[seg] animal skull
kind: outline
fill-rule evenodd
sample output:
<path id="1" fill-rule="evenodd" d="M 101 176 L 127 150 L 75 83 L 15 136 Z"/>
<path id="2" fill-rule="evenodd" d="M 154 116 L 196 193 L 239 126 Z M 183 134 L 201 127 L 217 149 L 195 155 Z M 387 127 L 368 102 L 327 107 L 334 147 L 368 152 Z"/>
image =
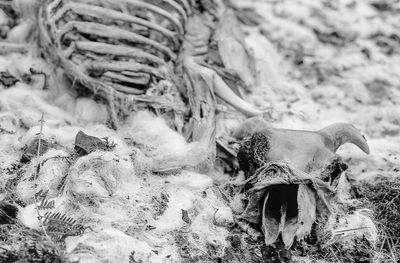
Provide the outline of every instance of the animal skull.
<path id="1" fill-rule="evenodd" d="M 263 157 L 263 161 L 266 162 L 282 160 L 287 162 L 298 169 L 306 172 L 326 168 L 333 160 L 338 158 L 336 152 L 339 147 L 346 143 L 353 143 L 366 153 L 369 154 L 369 148 L 365 138 L 353 125 L 346 123 L 339 123 L 333 124 L 318 131 L 312 131 L 294 130 L 273 128 L 266 122 L 259 118 L 251 118 L 247 120 L 234 132 L 233 137 L 239 140 L 247 139 L 259 136 L 259 140 L 263 143 L 264 147 L 261 149 L 251 149 L 255 151 L 258 150 L 262 151 Z M 243 146 L 241 151 L 239 149 L 238 158 L 244 167 L 248 161 Z"/>
<path id="2" fill-rule="evenodd" d="M 318 131 L 310 131 L 279 129 L 271 127 L 268 123 L 259 118 L 251 118 L 244 122 L 232 135 L 237 139 L 243 141 L 237 156 L 241 169 L 245 171 L 248 178 L 246 187 L 248 199 L 247 206 L 241 217 L 246 221 L 260 225 L 267 245 L 274 243 L 281 236 L 283 243 L 289 248 L 295 239 L 301 239 L 310 234 L 312 227 L 316 220 L 324 222 L 330 217 L 332 204 L 331 200 L 335 193 L 333 186 L 338 182 L 337 178 L 341 174 L 336 174 L 337 164 L 340 172 L 348 167 L 342 168 L 340 158 L 335 152 L 342 145 L 349 142 L 356 145 L 365 152 L 369 154 L 369 148 L 365 139 L 353 125 L 344 123 L 336 123 Z"/>

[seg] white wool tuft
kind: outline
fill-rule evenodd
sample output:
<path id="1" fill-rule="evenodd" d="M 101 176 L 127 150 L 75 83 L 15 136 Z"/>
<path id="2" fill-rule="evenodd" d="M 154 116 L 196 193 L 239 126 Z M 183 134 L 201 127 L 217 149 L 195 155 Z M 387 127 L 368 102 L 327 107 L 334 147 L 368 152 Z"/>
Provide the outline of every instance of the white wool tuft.
<path id="1" fill-rule="evenodd" d="M 106 105 L 95 102 L 93 99 L 89 98 L 78 98 L 76 101 L 75 113 L 75 117 L 79 123 L 86 125 L 89 124 L 105 124 L 108 118 L 108 112 L 106 106 Z"/>
<path id="2" fill-rule="evenodd" d="M 171 188 L 168 192 L 169 198 L 168 207 L 164 213 L 155 223 L 156 228 L 156 232 L 166 232 L 183 227 L 185 223 L 182 219 L 182 210 L 189 210 L 193 208 L 193 203 L 197 196 L 191 191 L 187 189 L 181 189 Z"/>
<path id="3" fill-rule="evenodd" d="M 39 96 L 40 92 L 36 90 L 33 90 L 21 84 L 17 87 L 1 91 L 0 92 L 0 108 L 4 111 L 12 112 L 21 122 L 25 126 L 29 128 L 38 125 L 38 123 L 41 118 L 42 113 L 44 113 L 46 122 L 49 125 L 58 125 L 71 123 L 73 118 L 57 107 L 51 105 Z"/>
<path id="4" fill-rule="evenodd" d="M 165 178 L 169 183 L 174 185 L 175 186 L 179 186 L 187 188 L 192 188 L 192 190 L 203 190 L 213 185 L 213 181 L 209 176 L 190 171 L 184 171 L 178 175 L 174 176 L 169 176 Z"/>
<path id="5" fill-rule="evenodd" d="M 18 43 L 23 44 L 29 41 L 30 36 L 32 35 L 33 26 L 32 25 L 32 21 L 28 20 L 27 20 L 14 27 L 9 31 L 7 40 L 13 43 Z"/>
<path id="6" fill-rule="evenodd" d="M 13 163 L 18 163 L 21 157 L 21 153 L 19 152 L 20 144 L 18 140 L 18 136 L 14 134 L 1 134 L 0 139 L 0 175 L 4 175 L 6 174 L 1 174 L 2 172 L 2 168 L 10 167 Z M 3 181 L 6 182 L 5 178 L 2 178 Z"/>
<path id="7" fill-rule="evenodd" d="M 0 128 L 10 133 L 15 133 L 17 130 L 19 125 L 19 121 L 17 117 L 13 113 L 9 112 L 0 112 Z"/>
<path id="8" fill-rule="evenodd" d="M 20 207 L 19 210 L 18 214 L 18 218 L 22 223 L 24 225 L 29 228 L 38 230 L 42 228 L 41 227 L 39 223 L 38 214 L 35 204 L 34 203 L 24 207 Z M 59 198 L 55 198 L 45 199 L 49 201 L 54 201 L 54 207 L 53 209 L 39 210 L 40 216 L 42 216 L 43 217 L 46 212 L 56 213 L 61 212 L 59 213 L 64 213 L 65 211 L 66 199 L 63 197 L 57 197 Z M 37 205 L 39 206 L 41 202 L 41 201 L 37 200 Z"/>
<path id="9" fill-rule="evenodd" d="M 34 157 L 29 164 L 23 177 L 16 188 L 17 194 L 21 200 L 28 204 L 34 202 L 34 196 L 39 190 L 48 191 L 47 198 L 54 198 L 60 193 L 58 188 L 64 178 L 66 177 L 69 166 L 69 162 L 67 158 L 69 154 L 61 150 L 51 149 L 38 159 Z M 36 175 L 37 168 L 39 163 L 41 163 L 39 173 Z M 36 188 L 33 178 L 37 175 Z"/>
<path id="10" fill-rule="evenodd" d="M 182 219 L 182 210 L 189 210 L 193 208 L 195 200 L 202 194 L 199 193 L 212 186 L 212 179 L 208 176 L 192 172 L 184 171 L 180 174 L 175 176 L 169 176 L 164 178 L 165 182 L 169 182 L 165 187 L 169 197 L 168 207 L 162 216 L 156 221 L 157 231 L 163 232 L 168 231 L 182 227 L 185 223 Z"/>
<path id="11" fill-rule="evenodd" d="M 129 257 L 133 252 L 133 256 L 136 262 L 150 262 L 150 258 L 154 262 L 162 262 L 151 250 L 151 247 L 146 243 L 129 236 L 118 230 L 111 228 L 107 228 L 100 231 L 86 233 L 79 237 L 68 237 L 66 240 L 66 250 L 69 255 L 69 259 L 72 261 L 78 261 L 82 263 L 113 262 L 129 262 Z"/>
<path id="12" fill-rule="evenodd" d="M 225 226 L 233 221 L 232 213 L 229 207 L 219 199 L 215 193 L 215 189 L 210 188 L 205 190 L 201 198 L 196 198 L 194 205 L 199 214 L 194 218 L 190 228 L 192 233 L 196 233 L 200 238 L 194 242 L 200 247 L 206 247 L 211 244 L 215 249 L 215 253 L 222 257 L 225 247 L 228 245 L 226 239 L 229 232 Z"/>
<path id="13" fill-rule="evenodd" d="M 171 153 L 181 153 L 185 151 L 187 146 L 185 139 L 181 135 L 169 128 L 165 122 L 165 120 L 150 113 L 146 111 L 140 111 L 134 115 L 130 121 L 128 121 L 129 129 L 128 133 L 136 142 L 148 145 L 150 147 L 154 147 L 158 146 L 158 151 L 167 151 Z"/>
<path id="14" fill-rule="evenodd" d="M 130 159 L 122 158 L 111 152 L 104 152 L 96 151 L 86 156 L 79 158 L 73 166 L 71 167 L 68 180 L 66 184 L 66 192 L 77 196 L 90 197 L 90 196 L 103 198 L 111 196 L 121 196 L 135 193 L 139 187 L 136 176 Z"/>
<path id="15" fill-rule="evenodd" d="M 59 128 L 45 124 L 44 123 L 42 131 L 42 138 L 50 139 L 55 142 L 65 147 L 72 148 L 74 144 L 76 135 L 80 129 L 79 127 L 71 126 L 64 126 Z M 28 145 L 37 137 L 41 130 L 41 126 L 36 123 L 33 127 L 29 129 L 21 139 L 21 146 Z"/>
<path id="16" fill-rule="evenodd" d="M 184 137 L 170 128 L 161 117 L 157 117 L 146 111 L 142 111 L 137 113 L 128 121 L 126 126 L 122 130 L 126 138 L 130 138 L 142 147 L 142 151 L 149 157 L 153 158 L 155 161 L 153 164 L 155 170 L 160 169 L 177 166 L 195 166 L 206 161 L 208 154 L 208 150 L 202 147 L 197 143 L 187 143 Z"/>
<path id="17" fill-rule="evenodd" d="M 356 237 L 360 238 L 364 237 L 373 245 L 375 245 L 378 238 L 378 232 L 374 223 L 370 217 L 366 214 L 367 210 L 358 210 L 340 218 L 338 223 L 335 226 L 333 230 L 333 236 L 329 243 L 342 242 L 342 241 L 351 240 Z"/>

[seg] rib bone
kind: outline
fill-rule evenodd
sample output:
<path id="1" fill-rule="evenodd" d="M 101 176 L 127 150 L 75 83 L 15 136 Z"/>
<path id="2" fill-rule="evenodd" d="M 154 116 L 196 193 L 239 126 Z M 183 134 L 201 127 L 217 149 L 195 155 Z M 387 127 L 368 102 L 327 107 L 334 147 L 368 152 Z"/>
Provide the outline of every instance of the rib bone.
<path id="1" fill-rule="evenodd" d="M 150 46 L 168 56 L 168 58 L 174 59 L 175 55 L 171 49 L 155 41 L 148 38 L 142 36 L 136 33 L 132 32 L 113 26 L 108 26 L 96 23 L 90 22 L 84 22 L 72 21 L 64 25 L 62 30 L 58 33 L 56 38 L 59 42 L 63 36 L 69 31 L 76 30 L 81 33 L 90 34 L 102 37 L 131 41 L 131 42 L 145 44 Z"/>
<path id="2" fill-rule="evenodd" d="M 171 22 L 171 23 L 176 29 L 179 34 L 183 35 L 184 33 L 184 27 L 182 23 L 174 16 L 169 12 L 153 4 L 148 3 L 138 0 L 117 0 L 119 1 L 111 0 L 91 0 L 86 2 L 93 4 L 100 5 L 104 3 L 108 3 L 111 5 L 116 6 L 119 4 L 126 4 L 131 5 L 138 8 L 143 8 L 164 18 Z M 183 19 L 182 19 L 185 24 L 186 20 L 184 17 Z"/>
<path id="3" fill-rule="evenodd" d="M 74 44 L 79 50 L 84 51 L 88 51 L 100 54 L 107 55 L 124 56 L 129 57 L 136 58 L 140 60 L 144 60 L 145 62 L 159 66 L 166 64 L 162 59 L 156 56 L 143 51 L 137 48 L 127 46 L 107 44 L 106 43 L 86 41 L 78 41 Z"/>
<path id="4" fill-rule="evenodd" d="M 106 62 L 100 61 L 92 61 L 87 63 L 86 64 L 86 69 L 91 70 L 96 70 L 113 71 L 120 72 L 126 70 L 135 72 L 139 72 L 148 73 L 160 79 L 164 79 L 166 77 L 158 71 L 153 68 L 146 65 L 140 64 L 133 61 L 127 61 L 129 62 L 121 61 Z"/>
<path id="5" fill-rule="evenodd" d="M 63 8 L 58 11 L 51 20 L 55 23 L 62 18 L 62 16 L 69 11 L 72 11 L 77 14 L 82 15 L 89 16 L 97 18 L 105 18 L 118 21 L 123 21 L 132 23 L 137 24 L 158 32 L 165 36 L 173 44 L 176 49 L 179 43 L 178 44 L 176 33 L 173 32 L 154 23 L 148 21 L 144 19 L 140 18 L 127 14 L 117 11 L 97 6 L 78 3 L 67 3 Z"/>

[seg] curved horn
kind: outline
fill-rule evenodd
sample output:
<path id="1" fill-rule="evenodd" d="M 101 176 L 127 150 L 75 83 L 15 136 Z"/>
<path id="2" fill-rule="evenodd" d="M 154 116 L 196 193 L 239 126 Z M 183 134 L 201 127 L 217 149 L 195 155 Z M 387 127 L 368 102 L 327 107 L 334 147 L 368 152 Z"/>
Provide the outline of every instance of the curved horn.
<path id="1" fill-rule="evenodd" d="M 355 128 L 352 124 L 346 123 L 337 123 L 326 127 L 317 132 L 322 135 L 327 141 L 328 147 L 332 147 L 332 151 L 336 152 L 337 149 L 342 145 L 346 143 L 351 143 L 357 146 L 366 153 L 369 154 L 370 152 L 369 147 L 365 138 L 360 132 L 359 130 Z"/>
<path id="2" fill-rule="evenodd" d="M 245 115 L 245 116 L 250 117 L 261 115 L 263 112 L 241 98 L 234 93 L 222 79 L 222 78 L 215 74 L 214 79 L 214 90 L 216 95 L 234 107 L 239 111 Z"/>
<path id="3" fill-rule="evenodd" d="M 229 104 L 248 117 L 252 117 L 262 115 L 263 111 L 256 108 L 252 105 L 244 100 L 234 93 L 224 81 L 217 73 L 205 66 L 199 64 L 192 59 L 194 58 L 186 58 L 184 63 L 186 67 L 199 74 L 208 82 L 212 82 L 212 87 L 216 95 L 223 100 Z"/>

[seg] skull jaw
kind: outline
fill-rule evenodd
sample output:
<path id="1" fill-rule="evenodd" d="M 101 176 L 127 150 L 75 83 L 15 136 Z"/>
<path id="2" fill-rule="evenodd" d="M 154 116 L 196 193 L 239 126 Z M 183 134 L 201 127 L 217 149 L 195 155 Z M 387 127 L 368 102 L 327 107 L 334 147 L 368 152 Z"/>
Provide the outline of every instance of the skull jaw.
<path id="1" fill-rule="evenodd" d="M 311 232 L 312 226 L 316 219 L 316 196 L 314 191 L 309 185 L 303 184 L 282 184 L 270 186 L 264 200 L 262 212 L 262 230 L 264 234 L 266 245 L 274 244 L 281 234 L 282 240 L 286 247 L 290 247 L 293 243 L 295 239 L 302 239 Z"/>

